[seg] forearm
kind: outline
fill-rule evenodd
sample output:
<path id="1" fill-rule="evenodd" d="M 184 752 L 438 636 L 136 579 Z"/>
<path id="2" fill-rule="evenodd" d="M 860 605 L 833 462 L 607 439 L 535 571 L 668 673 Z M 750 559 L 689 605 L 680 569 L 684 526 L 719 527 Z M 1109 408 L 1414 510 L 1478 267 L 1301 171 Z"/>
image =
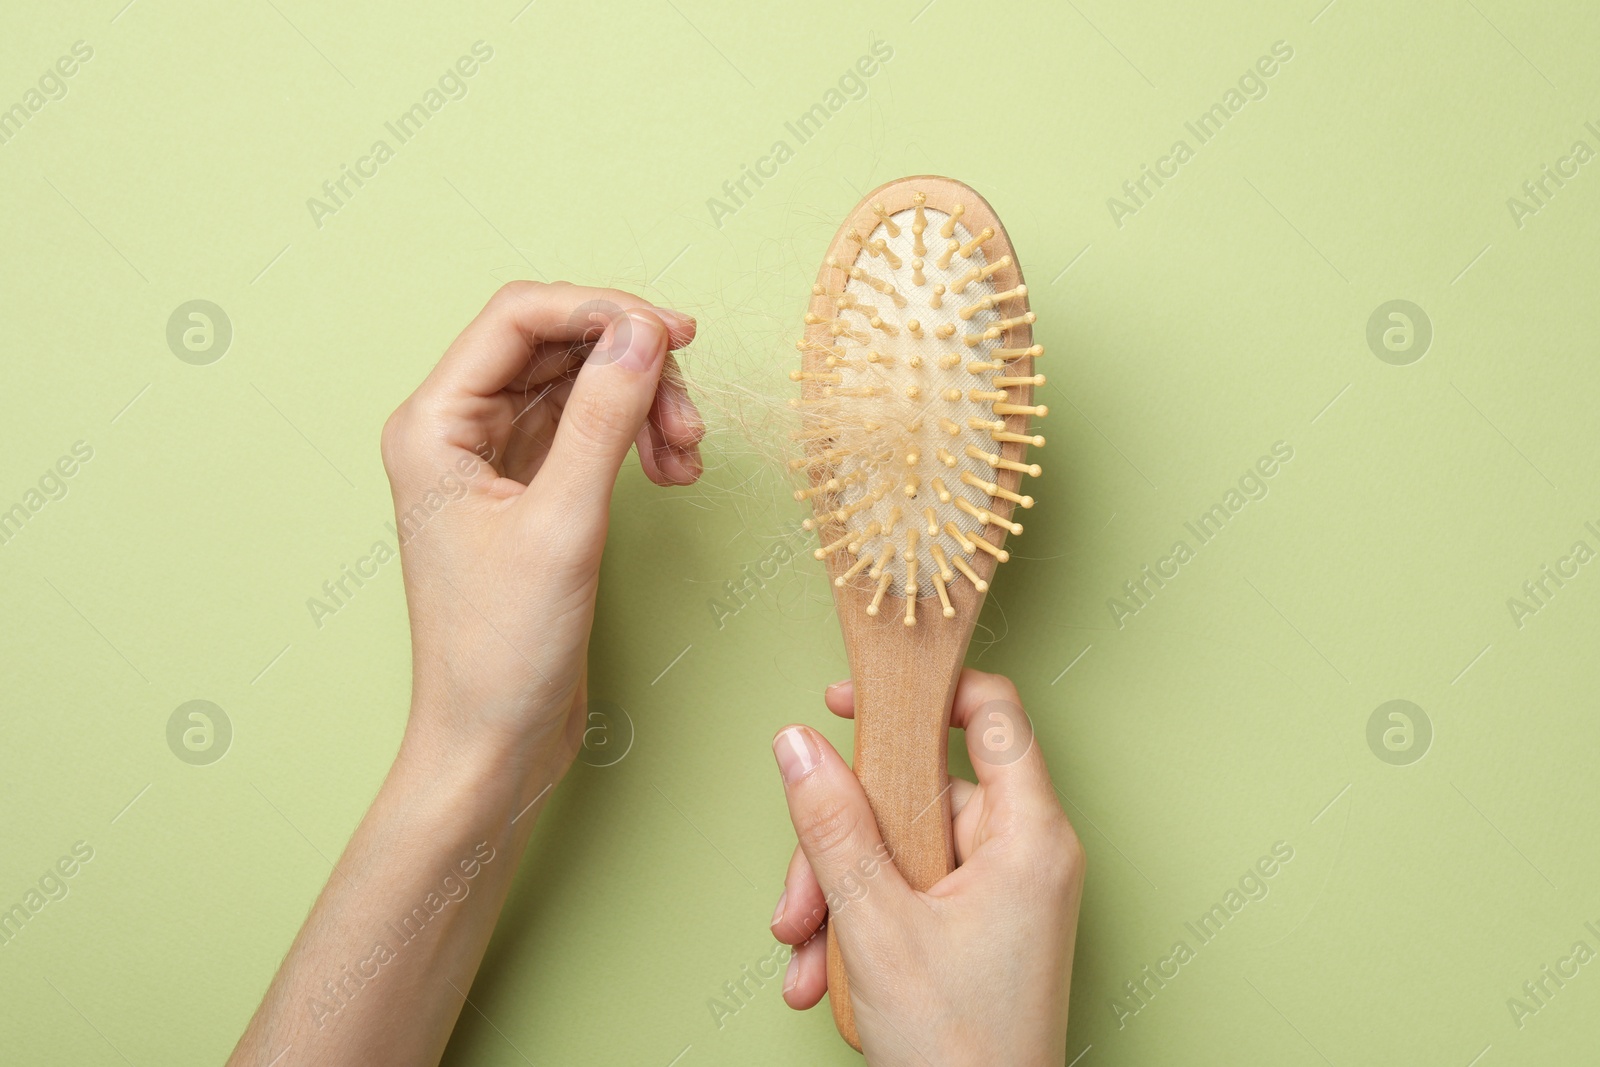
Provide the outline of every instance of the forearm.
<path id="1" fill-rule="evenodd" d="M 292 1048 L 277 1067 L 306 1063 L 437 1064 L 475 975 L 530 832 L 554 781 L 537 763 L 526 763 L 508 746 L 451 747 L 408 736 L 382 788 L 344 852 L 233 1055 L 230 1065 L 265 1064 Z"/>

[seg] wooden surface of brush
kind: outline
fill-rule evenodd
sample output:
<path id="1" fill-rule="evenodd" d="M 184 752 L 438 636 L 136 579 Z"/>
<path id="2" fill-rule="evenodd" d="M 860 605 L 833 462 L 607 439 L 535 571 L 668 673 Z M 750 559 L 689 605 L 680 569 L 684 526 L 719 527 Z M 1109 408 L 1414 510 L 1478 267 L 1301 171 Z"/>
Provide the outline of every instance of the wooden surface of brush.
<path id="1" fill-rule="evenodd" d="M 842 224 L 823 261 L 806 317 L 798 400 L 805 457 L 792 463 L 810 482 L 795 498 L 810 501 L 835 599 L 855 689 L 855 767 L 897 868 L 913 888 L 924 891 L 955 868 L 946 755 L 950 708 L 964 657 L 995 568 L 1007 559 L 1005 536 L 1023 532 L 1012 511 L 1034 505 L 1020 483 L 1041 470 L 1024 460 L 1027 447 L 1045 444 L 1028 426 L 1047 409 L 1032 402 L 1032 389 L 1045 381 L 1032 368 L 1043 347 L 1033 344 L 1033 316 L 1015 251 L 994 210 L 972 188 L 948 178 L 921 175 L 888 183 L 869 194 Z M 829 998 L 839 1031 L 854 1048 L 861 1048 L 838 943 L 830 924 L 828 964 Z"/>

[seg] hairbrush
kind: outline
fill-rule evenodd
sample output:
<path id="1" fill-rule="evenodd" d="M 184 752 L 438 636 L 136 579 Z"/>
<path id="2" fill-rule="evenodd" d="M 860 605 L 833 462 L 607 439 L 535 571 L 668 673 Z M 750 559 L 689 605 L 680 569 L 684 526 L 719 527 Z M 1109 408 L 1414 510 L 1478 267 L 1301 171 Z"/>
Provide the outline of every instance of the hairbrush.
<path id="1" fill-rule="evenodd" d="M 1011 515 L 1035 502 L 1020 491 L 1023 475 L 1039 477 L 1040 467 L 1024 462 L 1026 449 L 1045 442 L 1029 432 L 1029 419 L 1048 414 L 1031 396 L 1044 377 L 1034 373 L 1033 315 L 1015 252 L 994 210 L 975 190 L 950 178 L 918 175 L 882 185 L 857 205 L 833 239 L 812 291 L 798 371 L 800 430 L 805 456 L 790 463 L 810 483 L 794 495 L 814 507 L 806 526 L 821 531 L 816 557 L 827 564 L 855 688 L 854 765 L 898 870 L 915 889 L 926 890 L 953 869 L 947 746 L 951 702 L 964 657 L 995 568 L 1008 559 L 1005 536 L 1023 532 Z M 833 1013 L 842 1037 L 860 1050 L 845 972 L 830 926 L 827 979 Z"/>

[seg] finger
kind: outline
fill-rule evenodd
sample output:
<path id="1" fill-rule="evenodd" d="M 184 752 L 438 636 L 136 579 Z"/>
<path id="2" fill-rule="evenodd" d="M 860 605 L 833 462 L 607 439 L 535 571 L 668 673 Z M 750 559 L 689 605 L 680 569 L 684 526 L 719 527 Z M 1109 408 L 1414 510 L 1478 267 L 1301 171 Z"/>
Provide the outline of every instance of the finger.
<path id="1" fill-rule="evenodd" d="M 790 726 L 779 732 L 773 744 L 797 838 L 829 906 L 831 919 L 843 936 L 856 928 L 867 929 L 909 899 L 912 893 L 892 863 L 862 786 L 832 746 L 816 732 L 802 726 Z"/>
<path id="2" fill-rule="evenodd" d="M 958 680 L 951 716 L 951 726 L 965 731 L 968 752 L 980 786 L 993 791 L 998 800 L 1059 809 L 1049 773 L 1014 684 L 1005 677 L 965 668 Z"/>
<path id="3" fill-rule="evenodd" d="M 679 486 L 692 484 L 702 474 L 702 464 L 697 450 L 676 448 L 670 445 L 656 444 L 660 432 L 648 426 L 640 431 L 635 442 L 645 474 L 656 484 L 664 486 Z"/>
<path id="4" fill-rule="evenodd" d="M 577 376 L 565 406 L 547 459 L 535 479 L 535 490 L 524 497 L 528 507 L 540 506 L 551 495 L 569 519 L 587 527 L 586 516 L 603 515 L 622 461 L 637 438 L 654 400 L 666 352 L 667 330 L 655 313 L 632 309 L 611 321 Z"/>
<path id="5" fill-rule="evenodd" d="M 532 348 L 528 361 L 504 388 L 505 392 L 527 399 L 533 398 L 553 383 L 570 380 L 580 366 L 590 346 L 570 342 L 562 343 L 540 342 Z"/>
<path id="6" fill-rule="evenodd" d="M 697 481 L 703 472 L 703 464 L 698 449 L 681 449 L 668 445 L 664 457 L 658 457 L 663 467 L 673 478 L 672 485 L 688 485 Z"/>
<path id="7" fill-rule="evenodd" d="M 815 1006 L 827 991 L 826 958 L 826 937 L 815 937 L 798 947 L 792 955 L 785 974 L 783 997 L 787 1005 L 796 1010 L 806 1010 Z"/>
<path id="8" fill-rule="evenodd" d="M 977 790 L 976 784 L 960 778 L 951 777 L 951 814 L 953 819 L 959 816 L 973 797 Z"/>
<path id="9" fill-rule="evenodd" d="M 836 715 L 848 719 L 854 719 L 854 704 L 853 681 L 847 679 L 828 686 L 824 694 L 825 705 Z"/>
<path id="10" fill-rule="evenodd" d="M 698 445 L 705 435 L 705 426 L 694 403 L 689 397 L 674 357 L 668 354 L 650 418 L 660 427 L 666 444 L 679 448 L 688 449 Z"/>
<path id="11" fill-rule="evenodd" d="M 515 380 L 524 369 L 540 343 L 595 340 L 608 321 L 634 309 L 653 309 L 670 329 L 669 346 L 681 347 L 693 339 L 696 326 L 691 318 L 658 308 L 634 295 L 619 290 L 519 281 L 502 286 L 450 347 L 429 378 L 430 383 L 451 395 L 492 396 Z"/>
<path id="12" fill-rule="evenodd" d="M 702 469 L 697 447 L 691 443 L 686 447 L 680 447 L 664 427 L 674 419 L 668 417 L 664 410 L 672 402 L 664 380 L 657 392 L 650 413 L 635 439 L 635 446 L 645 473 L 655 483 L 661 485 L 689 485 L 698 478 Z M 685 427 L 680 418 L 676 423 L 680 430 L 676 441 L 691 440 L 683 431 Z"/>
<path id="13" fill-rule="evenodd" d="M 827 908 L 821 888 L 802 849 L 797 846 L 791 859 L 785 879 L 785 888 L 780 897 L 771 926 L 774 936 L 786 944 L 799 945 L 816 934 L 826 919 Z"/>
<path id="14" fill-rule="evenodd" d="M 976 784 L 957 778 L 952 778 L 951 801 L 952 836 L 955 849 L 956 862 L 958 867 L 966 863 L 979 844 L 979 833 L 983 823 L 983 804 Z M 975 804 L 973 798 L 980 798 Z"/>
<path id="15" fill-rule="evenodd" d="M 688 485 L 697 480 L 704 469 L 698 447 L 706 429 L 697 409 L 689 397 L 674 357 L 668 353 L 656 397 L 647 421 L 650 428 L 649 444 L 653 451 L 647 455 L 644 435 L 636 442 L 643 466 L 652 480 L 661 485 Z"/>
<path id="16" fill-rule="evenodd" d="M 648 417 L 645 424 L 641 426 L 635 438 L 634 446 L 645 474 L 652 482 L 662 485 L 672 484 L 671 479 L 663 473 L 657 455 L 666 448 L 661 441 L 661 431 L 652 418 Z"/>
<path id="17" fill-rule="evenodd" d="M 541 340 L 534 346 L 528 363 L 505 387 L 506 392 L 527 394 L 553 380 L 573 377 L 591 352 L 610 320 L 628 309 L 598 301 L 590 301 L 580 306 L 573 318 L 587 324 L 581 338 L 561 341 Z M 680 349 L 693 337 L 696 327 L 694 320 L 675 311 L 645 305 L 639 310 L 648 310 L 660 317 L 669 330 L 669 349 Z M 658 392 L 665 392 L 672 386 L 687 399 L 687 388 L 676 360 L 669 352 Z M 690 402 L 690 407 L 696 421 L 699 413 Z M 563 336 L 571 331 L 561 329 Z"/>

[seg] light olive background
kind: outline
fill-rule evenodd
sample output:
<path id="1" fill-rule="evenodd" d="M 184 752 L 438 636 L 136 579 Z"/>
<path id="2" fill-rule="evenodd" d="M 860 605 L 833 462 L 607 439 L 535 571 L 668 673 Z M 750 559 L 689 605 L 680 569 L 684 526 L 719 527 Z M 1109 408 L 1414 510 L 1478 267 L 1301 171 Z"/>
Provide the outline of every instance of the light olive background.
<path id="1" fill-rule="evenodd" d="M 1088 858 L 1068 1052 L 1079 1064 L 1537 1064 L 1572 1060 L 1600 1040 L 1600 964 L 1588 963 L 1519 1024 L 1507 1002 L 1600 928 L 1594 825 L 1600 564 L 1588 563 L 1520 624 L 1506 602 L 1600 526 L 1595 407 L 1600 163 L 1588 163 L 1519 224 L 1507 201 L 1600 127 L 1600 12 L 1579 2 L 999 3 L 737 5 L 716 0 L 408 5 L 98 0 L 9 9 L 0 20 L 0 106 L 10 106 L 80 39 L 94 55 L 0 152 L 4 374 L 0 508 L 10 508 L 79 440 L 94 455 L 0 552 L 4 637 L 0 907 L 10 907 L 78 840 L 95 855 L 0 953 L 0 1044 L 11 1063 L 212 1064 L 224 1059 L 386 769 L 407 713 L 408 647 L 399 564 L 389 563 L 319 629 L 306 601 L 390 534 L 380 424 L 499 283 L 517 276 L 619 285 L 698 315 L 702 337 L 683 362 L 717 403 L 705 486 L 660 491 L 630 463 L 617 489 L 592 657 L 594 695 L 626 708 L 637 736 L 615 766 L 577 765 L 544 816 L 445 1062 L 646 1064 L 853 1063 L 825 1011 L 789 1012 L 772 979 L 719 1026 L 711 1001 L 772 952 L 766 927 L 793 841 L 767 742 L 781 724 L 807 720 L 847 749 L 850 733 L 819 701 L 845 664 L 825 584 L 812 561 L 784 567 L 729 618 L 711 605 L 801 517 L 756 446 L 728 426 L 735 387 L 782 396 L 812 272 L 838 219 L 873 185 L 910 173 L 948 173 L 982 190 L 1006 221 L 1027 272 L 1049 379 L 1039 499 L 990 598 L 970 662 L 1015 677 Z M 223 308 L 234 336 L 221 360 L 194 366 L 168 348 L 168 317 L 191 299 Z M 1394 366 L 1367 346 L 1368 317 L 1392 299 L 1420 306 L 1434 334 L 1421 360 Z M 225 756 L 201 766 L 168 749 L 168 718 L 188 700 L 214 701 L 233 726 Z M 1403 765 L 1368 748 L 1368 718 L 1391 699 L 1421 707 L 1433 730 L 1425 756 Z M 409 144 L 384 130 L 479 40 L 494 56 Z M 1280 841 L 1294 854 L 1209 945 L 1186 929 Z M 1208 144 L 1185 129 L 1282 40 L 1293 56 Z M 1203 547 L 1184 525 L 1218 502 L 1279 441 L 1294 457 Z M 806 144 L 783 125 L 825 97 L 877 40 L 893 54 Z M 318 227 L 306 202 L 382 137 L 395 156 Z M 1183 539 L 1195 556 L 1119 628 L 1108 602 Z M 1119 226 L 1107 201 L 1183 138 L 1195 154 Z M 706 203 L 783 139 L 793 156 L 720 221 Z M 1195 954 L 1135 1015 L 1125 987 L 1182 939 Z"/>

